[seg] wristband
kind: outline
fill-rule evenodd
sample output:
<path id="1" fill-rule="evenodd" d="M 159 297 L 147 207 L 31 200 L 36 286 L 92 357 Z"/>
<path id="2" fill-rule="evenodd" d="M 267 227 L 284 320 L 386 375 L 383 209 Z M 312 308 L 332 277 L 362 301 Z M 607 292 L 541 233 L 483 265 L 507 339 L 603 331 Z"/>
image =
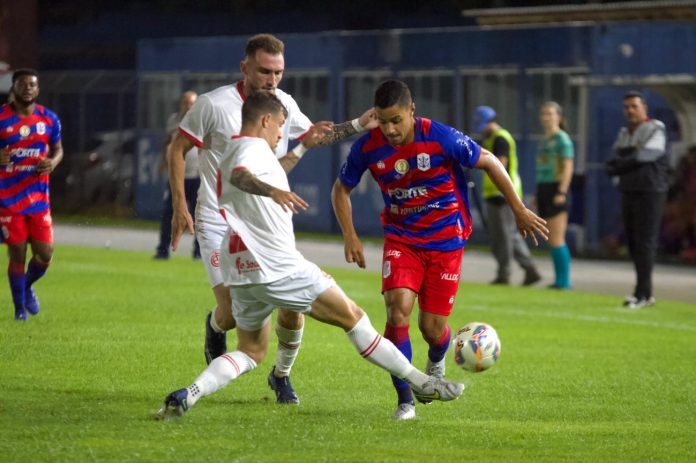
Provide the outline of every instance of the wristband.
<path id="1" fill-rule="evenodd" d="M 359 118 L 358 118 L 351 120 L 351 123 L 353 127 L 356 131 L 358 133 L 364 132 L 366 130 L 360 125 L 359 120 Z"/>
<path id="2" fill-rule="evenodd" d="M 293 149 L 292 152 L 298 159 L 300 159 L 308 149 L 308 148 L 304 146 L 300 141 Z"/>

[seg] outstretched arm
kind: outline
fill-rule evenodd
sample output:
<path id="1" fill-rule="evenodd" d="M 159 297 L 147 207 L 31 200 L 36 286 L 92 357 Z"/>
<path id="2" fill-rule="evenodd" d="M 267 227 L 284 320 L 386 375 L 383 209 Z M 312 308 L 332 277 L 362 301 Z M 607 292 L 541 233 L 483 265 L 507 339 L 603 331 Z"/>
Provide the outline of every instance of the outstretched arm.
<path id="1" fill-rule="evenodd" d="M 344 238 L 344 254 L 346 262 L 351 263 L 355 262 L 360 268 L 366 268 L 363 246 L 354 227 L 352 216 L 352 204 L 350 198 L 350 188 L 337 179 L 334 184 L 331 195 L 332 202 L 335 214 Z"/>
<path id="2" fill-rule="evenodd" d="M 308 205 L 304 200 L 293 192 L 281 190 L 260 180 L 247 169 L 242 167 L 238 167 L 233 170 L 230 179 L 230 183 L 237 188 L 247 193 L 256 195 L 269 197 L 275 202 L 281 206 L 284 211 L 289 210 L 294 213 L 297 213 L 296 206 L 303 210 L 307 209 Z"/>
<path id="3" fill-rule="evenodd" d="M 374 108 L 371 108 L 366 111 L 358 118 L 351 121 L 346 121 L 342 123 L 333 125 L 330 132 L 325 135 L 319 142 L 320 145 L 329 145 L 361 132 L 377 127 L 377 122 Z"/>
<path id="4" fill-rule="evenodd" d="M 518 228 L 525 239 L 529 234 L 534 244 L 538 245 L 536 234 L 547 241 L 549 231 L 546 225 L 546 221 L 539 217 L 526 207 L 517 195 L 511 180 L 505 169 L 498 159 L 490 152 L 482 148 L 480 156 L 475 166 L 477 168 L 485 170 L 490 178 L 505 198 L 514 213 Z"/>
<path id="5" fill-rule="evenodd" d="M 168 146 L 166 155 L 169 174 L 169 182 L 171 194 L 173 210 L 172 221 L 171 244 L 172 250 L 176 250 L 182 235 L 185 230 L 192 234 L 194 233 L 193 224 L 193 219 L 190 214 L 186 202 L 184 182 L 185 172 L 185 155 L 194 145 L 192 141 L 180 133 L 176 133 L 172 142 Z"/>

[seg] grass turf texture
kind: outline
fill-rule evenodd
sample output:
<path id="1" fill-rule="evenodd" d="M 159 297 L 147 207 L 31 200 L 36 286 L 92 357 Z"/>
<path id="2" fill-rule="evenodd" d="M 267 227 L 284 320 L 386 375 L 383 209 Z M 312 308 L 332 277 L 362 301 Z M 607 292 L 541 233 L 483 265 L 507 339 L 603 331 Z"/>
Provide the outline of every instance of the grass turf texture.
<path id="1" fill-rule="evenodd" d="M 36 286 L 43 310 L 24 324 L 13 321 L 8 287 L 0 292 L 3 310 L 0 328 L 0 461 L 178 461 L 301 462 L 458 461 L 469 460 L 532 462 L 587 461 L 597 462 L 688 461 L 696 460 L 696 305 L 660 301 L 657 307 L 635 312 L 619 309 L 617 298 L 584 293 L 462 284 L 451 320 L 453 329 L 474 320 L 491 322 L 502 338 L 502 355 L 497 365 L 478 375 L 457 369 L 448 351 L 448 378 L 465 382 L 468 388 L 458 401 L 417 407 L 417 420 L 397 423 L 390 418 L 396 404 L 390 380 L 384 372 L 360 358 L 340 330 L 308 319 L 300 354 L 293 372 L 293 383 L 301 398 L 300 407 L 278 406 L 265 382 L 275 354 L 275 335 L 266 359 L 259 368 L 198 403 L 183 419 L 160 423 L 151 419 L 167 392 L 188 385 L 203 369 L 203 326 L 206 310 L 215 305 L 200 263 L 183 258 L 152 262 L 148 253 L 60 246 L 49 274 Z M 382 332 L 385 318 L 378 273 L 331 270 L 340 284 L 369 314 L 374 325 Z M 411 332 L 415 365 L 424 366 L 426 353 L 414 313 Z"/>

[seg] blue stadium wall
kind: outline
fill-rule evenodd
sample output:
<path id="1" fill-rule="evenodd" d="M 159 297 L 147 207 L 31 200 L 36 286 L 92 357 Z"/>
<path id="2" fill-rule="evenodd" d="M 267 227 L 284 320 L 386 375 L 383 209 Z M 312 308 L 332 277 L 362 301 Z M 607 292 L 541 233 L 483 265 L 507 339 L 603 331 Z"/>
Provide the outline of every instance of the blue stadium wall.
<path id="1" fill-rule="evenodd" d="M 286 71 L 328 69 L 330 105 L 326 113 L 335 121 L 345 120 L 345 100 L 342 78 L 344 72 L 362 69 L 383 69 L 395 74 L 402 70 L 450 69 L 455 72 L 462 67 L 513 66 L 519 69 L 546 67 L 586 67 L 592 75 L 642 75 L 676 73 L 696 73 L 696 29 L 689 23 L 611 23 L 596 25 L 577 25 L 564 27 L 462 28 L 439 30 L 409 30 L 278 35 L 286 44 Z M 616 187 L 604 174 L 603 165 L 618 130 L 622 123 L 621 98 L 626 89 L 614 86 L 591 87 L 588 92 L 587 149 L 586 168 L 574 188 L 575 204 L 571 219 L 584 227 L 586 248 L 596 248 L 600 239 L 621 223 L 617 216 L 619 196 Z M 142 40 L 138 48 L 138 74 L 164 72 L 237 72 L 247 36 Z M 314 205 L 310 214 L 296 216 L 297 229 L 324 232 L 338 232 L 330 202 L 330 189 L 350 143 L 344 143 L 313 154 L 292 171 L 290 178 L 293 188 L 306 195 Z M 367 188 L 353 194 L 355 208 L 360 217 L 356 224 L 361 234 L 381 235 L 379 221 L 380 199 L 374 188 Z M 518 141 L 521 161 L 520 166 L 526 193 L 534 190 L 534 153 L 537 147 L 529 139 L 533 115 L 521 111 L 519 124 L 522 135 Z M 141 216 L 152 216 L 156 197 L 161 197 L 161 182 L 138 181 L 136 209 Z M 659 95 L 647 92 L 648 104 L 670 125 L 675 118 Z M 620 53 L 622 45 L 629 43 L 635 52 L 629 58 Z M 457 114 L 457 121 L 463 129 L 465 114 Z M 527 90 L 523 79 L 518 90 L 523 96 Z M 159 155 L 153 151 L 138 154 L 146 157 Z M 671 134 L 672 138 L 680 136 L 676 127 Z"/>

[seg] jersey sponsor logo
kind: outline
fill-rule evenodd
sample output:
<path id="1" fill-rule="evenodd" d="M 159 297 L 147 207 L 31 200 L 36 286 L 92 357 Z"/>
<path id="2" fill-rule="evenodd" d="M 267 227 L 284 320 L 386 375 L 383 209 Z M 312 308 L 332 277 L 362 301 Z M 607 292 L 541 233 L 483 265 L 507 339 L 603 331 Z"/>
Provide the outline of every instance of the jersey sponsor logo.
<path id="1" fill-rule="evenodd" d="M 22 137 L 26 137 L 30 135 L 31 131 L 29 127 L 30 126 L 22 126 L 19 130 L 20 136 Z"/>
<path id="2" fill-rule="evenodd" d="M 213 253 L 210 258 L 210 262 L 213 267 L 219 268 L 219 263 L 220 253 L 218 249 L 215 249 Z"/>
<path id="3" fill-rule="evenodd" d="M 13 151 L 11 154 L 17 158 L 28 158 L 32 157 L 37 158 L 41 156 L 41 150 L 37 148 L 21 148 Z"/>
<path id="4" fill-rule="evenodd" d="M 385 169 L 385 163 L 381 160 L 377 162 L 377 168 L 381 170 Z"/>
<path id="5" fill-rule="evenodd" d="M 401 200 L 402 199 L 410 199 L 418 197 L 426 197 L 428 194 L 427 187 L 423 186 L 416 187 L 403 189 L 402 188 L 388 189 L 387 193 L 390 197 Z"/>
<path id="6" fill-rule="evenodd" d="M 241 256 L 236 258 L 235 263 L 235 267 L 237 270 L 239 275 L 250 272 L 257 271 L 261 269 L 260 265 L 256 261 L 247 259 L 242 260 Z"/>
<path id="7" fill-rule="evenodd" d="M 391 249 L 386 251 L 385 256 L 386 257 L 388 258 L 389 257 L 399 258 L 401 256 L 402 252 L 398 250 L 395 250 Z"/>
<path id="8" fill-rule="evenodd" d="M 458 281 L 459 279 L 459 274 L 455 273 L 441 272 L 440 276 L 441 280 L 450 281 Z"/>
<path id="9" fill-rule="evenodd" d="M 35 171 L 36 169 L 36 165 L 9 165 L 1 169 L 5 172 L 14 172 L 31 171 Z"/>
<path id="10" fill-rule="evenodd" d="M 426 171 L 430 169 L 431 166 L 430 161 L 430 155 L 426 153 L 421 153 L 417 155 L 417 165 L 418 169 L 422 171 Z"/>
<path id="11" fill-rule="evenodd" d="M 37 134 L 42 135 L 46 133 L 46 124 L 42 122 L 38 122 L 36 125 L 36 130 Z"/>
<path id="12" fill-rule="evenodd" d="M 10 223 L 12 220 L 12 216 L 0 216 L 0 223 Z"/>
<path id="13" fill-rule="evenodd" d="M 383 278 L 386 278 L 390 276 L 391 272 L 391 263 L 389 260 L 385 260 L 383 264 L 383 268 L 382 272 L 383 274 Z"/>
<path id="14" fill-rule="evenodd" d="M 391 213 L 395 215 L 408 215 L 420 213 L 424 212 L 430 209 L 439 209 L 440 207 L 439 202 L 435 202 L 430 204 L 422 205 L 411 207 L 405 207 L 399 208 L 398 206 L 394 205 L 391 206 Z"/>
<path id="15" fill-rule="evenodd" d="M 409 171 L 410 167 L 408 161 L 404 159 L 399 159 L 395 164 L 394 169 L 395 169 L 397 173 L 402 174 L 402 175 Z"/>

